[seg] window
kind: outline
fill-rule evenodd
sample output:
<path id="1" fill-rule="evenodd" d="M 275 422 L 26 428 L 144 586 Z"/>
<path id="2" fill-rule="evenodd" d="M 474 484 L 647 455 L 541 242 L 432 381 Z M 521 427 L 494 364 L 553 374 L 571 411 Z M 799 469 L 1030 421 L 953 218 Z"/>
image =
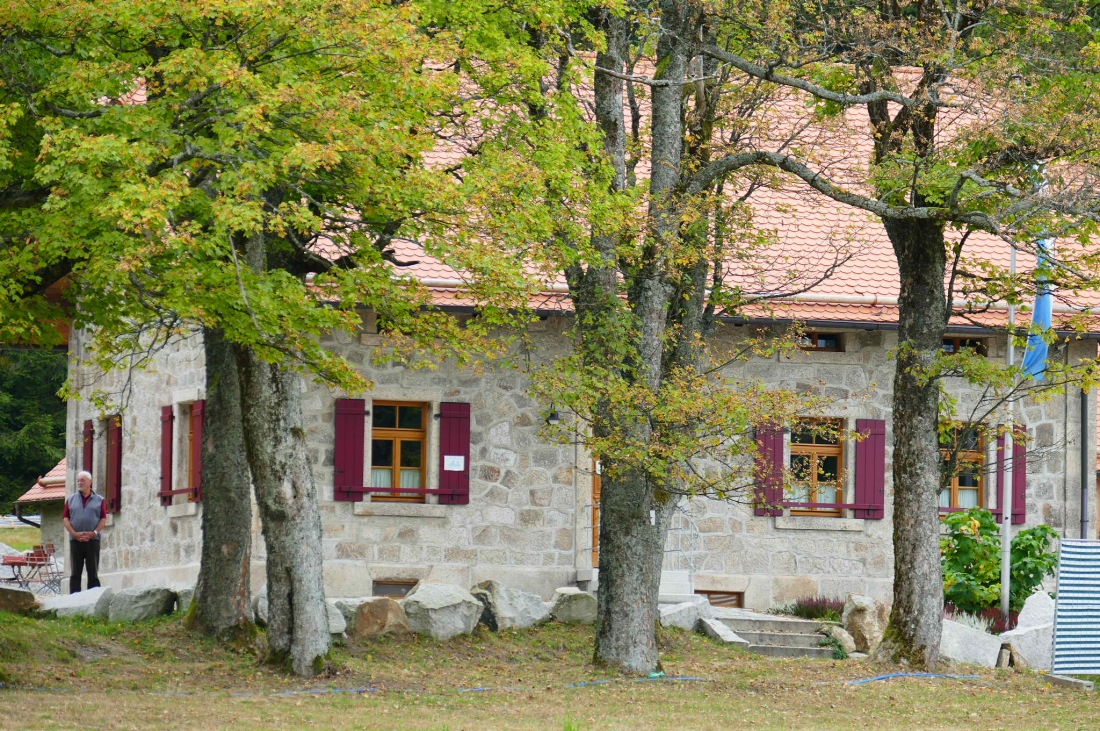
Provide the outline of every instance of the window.
<path id="1" fill-rule="evenodd" d="M 941 437 L 941 444 L 944 463 L 944 481 L 940 491 L 940 509 L 965 509 L 984 505 L 984 494 L 983 475 L 985 460 L 984 448 L 980 431 L 977 427 L 962 427 L 953 429 Z"/>
<path id="2" fill-rule="evenodd" d="M 426 485 L 426 430 L 427 406 L 422 403 L 412 403 L 377 401 L 372 404 L 371 450 L 370 454 L 371 476 L 370 486 L 378 488 L 424 489 Z M 373 492 L 373 500 L 416 502 L 426 502 L 424 493 L 391 492 Z"/>
<path id="3" fill-rule="evenodd" d="M 842 425 L 839 420 L 801 421 L 791 432 L 789 466 L 790 484 L 785 499 L 790 502 L 801 503 L 843 503 L 843 484 L 842 480 L 843 446 L 841 438 Z M 841 510 L 834 508 L 792 507 L 791 515 L 841 516 Z"/>
<path id="4" fill-rule="evenodd" d="M 707 590 L 696 590 L 694 594 L 707 597 L 711 606 L 734 608 L 744 608 L 744 592 L 730 592 Z"/>
<path id="5" fill-rule="evenodd" d="M 979 355 L 983 356 L 987 356 L 987 345 L 985 340 L 978 338 L 956 337 L 944 337 L 942 344 L 942 349 L 944 353 L 951 354 L 959 353 L 964 349 L 968 349 Z"/>
<path id="6" fill-rule="evenodd" d="M 843 346 L 842 335 L 838 333 L 830 333 L 808 332 L 800 336 L 799 341 L 800 348 L 804 350 L 813 351 L 839 352 L 843 351 Z"/>
<path id="7" fill-rule="evenodd" d="M 163 406 L 161 410 L 161 453 L 159 498 L 162 506 L 174 505 L 176 495 L 186 495 L 188 501 L 197 502 L 202 501 L 202 445 L 205 409 L 205 400 L 200 400 Z M 178 419 L 183 425 L 177 437 L 175 425 Z"/>
<path id="8" fill-rule="evenodd" d="M 386 580 L 372 582 L 372 595 L 378 597 L 386 597 L 403 598 L 417 585 L 418 581 L 414 580 Z"/>

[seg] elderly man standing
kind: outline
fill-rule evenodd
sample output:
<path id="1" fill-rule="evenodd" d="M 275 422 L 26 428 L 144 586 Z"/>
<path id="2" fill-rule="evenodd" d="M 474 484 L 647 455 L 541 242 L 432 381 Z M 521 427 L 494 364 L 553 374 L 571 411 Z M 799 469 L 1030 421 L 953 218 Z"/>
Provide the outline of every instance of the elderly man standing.
<path id="1" fill-rule="evenodd" d="M 106 500 L 92 491 L 92 475 L 86 471 L 80 471 L 77 476 L 78 491 L 67 499 L 64 506 L 63 523 L 70 537 L 71 572 L 70 579 L 70 593 L 81 592 L 81 575 L 86 566 L 88 577 L 87 588 L 91 589 L 100 586 L 98 571 L 101 532 L 106 522 Z"/>

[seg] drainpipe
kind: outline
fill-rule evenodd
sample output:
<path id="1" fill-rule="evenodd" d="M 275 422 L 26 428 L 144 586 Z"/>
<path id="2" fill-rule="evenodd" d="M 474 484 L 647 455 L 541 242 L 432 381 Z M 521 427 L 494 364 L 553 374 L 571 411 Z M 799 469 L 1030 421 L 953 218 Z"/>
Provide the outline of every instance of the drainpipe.
<path id="1" fill-rule="evenodd" d="M 37 523 L 25 518 L 21 514 L 21 507 L 19 503 L 16 503 L 15 508 L 15 517 L 21 522 L 39 529 L 41 529 L 41 524 Z"/>
<path id="2" fill-rule="evenodd" d="M 1080 509 L 1080 539 L 1089 539 L 1089 493 L 1092 488 L 1089 477 L 1094 473 L 1089 464 L 1090 443 L 1089 434 L 1089 394 L 1087 390 L 1081 388 L 1080 409 L 1080 478 L 1081 486 Z"/>

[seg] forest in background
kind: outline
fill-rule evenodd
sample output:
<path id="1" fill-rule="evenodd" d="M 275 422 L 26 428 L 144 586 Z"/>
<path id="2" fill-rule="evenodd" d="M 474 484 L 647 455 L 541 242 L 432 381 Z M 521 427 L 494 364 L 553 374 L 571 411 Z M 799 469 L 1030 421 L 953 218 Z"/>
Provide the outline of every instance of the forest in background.
<path id="1" fill-rule="evenodd" d="M 13 512 L 16 499 L 30 488 L 34 481 L 53 467 L 64 455 L 66 404 L 57 394 L 66 377 L 66 353 L 62 350 L 0 349 L 0 515 Z"/>

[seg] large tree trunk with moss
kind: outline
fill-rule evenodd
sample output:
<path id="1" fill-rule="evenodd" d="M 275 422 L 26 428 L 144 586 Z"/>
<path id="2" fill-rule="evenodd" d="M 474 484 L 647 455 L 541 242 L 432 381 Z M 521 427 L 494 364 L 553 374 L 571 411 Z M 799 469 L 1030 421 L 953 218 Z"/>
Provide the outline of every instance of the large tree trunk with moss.
<path id="1" fill-rule="evenodd" d="M 264 361 L 249 347 L 235 347 L 241 386 L 242 410 L 246 449 L 255 489 L 265 543 L 269 615 L 268 636 L 271 663 L 287 665 L 296 675 L 311 676 L 322 670 L 330 645 L 322 575 L 321 524 L 307 450 L 301 412 L 301 375 Z"/>
<path id="2" fill-rule="evenodd" d="M 658 595 L 670 510 L 656 505 L 644 475 L 632 469 L 616 477 L 616 465 L 605 465 L 600 508 L 600 565 L 598 599 L 598 621 L 594 657 L 596 664 L 607 665 L 632 674 L 645 674 L 660 668 L 656 629 L 659 620 Z"/>
<path id="3" fill-rule="evenodd" d="M 206 398 L 202 448 L 203 476 L 202 546 L 200 569 L 190 621 L 204 632 L 230 642 L 249 639 L 253 629 L 250 602 L 251 535 L 252 525 L 251 487 L 248 464 L 246 459 L 238 374 L 232 346 L 225 341 L 220 330 L 207 329 L 203 332 L 206 367 Z"/>
<path id="4" fill-rule="evenodd" d="M 941 457 L 938 438 L 938 384 L 926 376 L 941 350 L 947 319 L 947 305 L 944 280 L 946 253 L 942 226 L 932 222 L 884 219 L 899 265 L 901 285 L 899 300 L 899 344 L 894 382 L 893 522 L 894 534 L 894 601 L 886 635 L 878 654 L 885 659 L 902 662 L 916 668 L 933 669 L 938 661 L 942 627 L 943 589 L 939 541 L 938 494 L 941 482 Z"/>

